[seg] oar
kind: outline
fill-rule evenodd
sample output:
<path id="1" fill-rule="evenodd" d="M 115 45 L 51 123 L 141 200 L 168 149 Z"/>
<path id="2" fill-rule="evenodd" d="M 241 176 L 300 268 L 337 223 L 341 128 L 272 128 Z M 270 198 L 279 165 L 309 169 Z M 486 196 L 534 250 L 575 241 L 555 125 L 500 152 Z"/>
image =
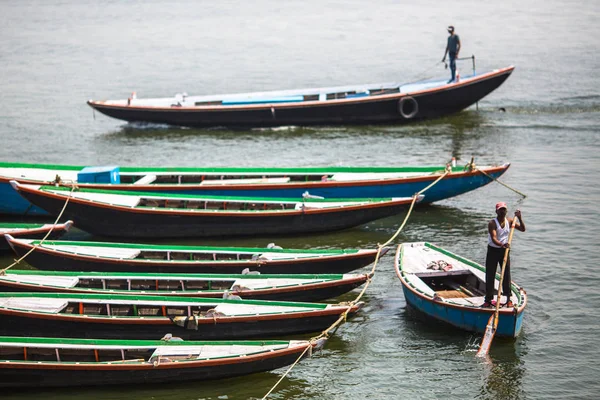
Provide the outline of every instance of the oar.
<path id="1" fill-rule="evenodd" d="M 488 354 L 491 344 L 496 332 L 498 323 L 503 281 L 511 243 L 516 225 L 517 217 L 515 216 L 512 223 L 507 243 L 510 246 L 506 248 L 503 260 L 499 285 L 497 295 L 496 308 L 494 314 L 489 318 L 480 347 L 477 353 L 477 356 L 484 356 Z M 508 297 L 510 300 L 510 291 Z"/>

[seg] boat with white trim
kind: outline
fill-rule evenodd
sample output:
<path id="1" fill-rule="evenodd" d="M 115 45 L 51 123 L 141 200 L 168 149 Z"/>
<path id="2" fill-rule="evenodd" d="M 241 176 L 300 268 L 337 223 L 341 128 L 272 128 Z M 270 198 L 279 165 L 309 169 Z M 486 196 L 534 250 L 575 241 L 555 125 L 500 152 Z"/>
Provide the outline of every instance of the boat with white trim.
<path id="1" fill-rule="evenodd" d="M 323 274 L 313 275 L 307 274 L 267 275 L 250 273 L 244 274 L 198 274 L 178 273 L 180 274 L 84 272 L 14 270 L 10 269 L 0 276 L 0 291 L 82 293 L 132 295 L 150 295 L 211 298 L 231 298 L 235 296 L 245 299 L 299 301 L 320 301 L 342 295 L 364 284 L 373 274 Z"/>
<path id="2" fill-rule="evenodd" d="M 186 340 L 216 340 L 279 336 L 322 331 L 338 320 L 341 315 L 348 311 L 353 316 L 362 306 L 362 302 L 356 305 L 274 301 L 201 298 L 187 298 L 172 296 L 140 296 L 105 294 L 2 292 L 0 296 L 0 335 L 29 336 L 34 332 L 54 337 L 125 339 L 157 339 L 169 332 Z"/>
<path id="3" fill-rule="evenodd" d="M 359 199 L 327 199 L 305 196 L 299 199 L 273 198 L 253 198 L 191 195 L 170 195 L 151 193 L 82 189 L 72 190 L 64 187 L 24 185 L 11 180 L 12 185 L 24 198 L 53 215 L 57 215 L 64 209 L 64 217 L 74 220 L 75 226 L 92 234 L 117 237 L 154 238 L 236 236 L 247 235 L 294 234 L 335 231 L 357 226 L 379 219 L 396 215 L 404 211 L 414 200 L 410 198 Z M 424 198 L 421 194 L 417 200 Z"/>
<path id="4" fill-rule="evenodd" d="M 188 96 L 185 92 L 172 97 L 143 99 L 133 95 L 129 99 L 99 101 L 90 100 L 86 103 L 94 109 L 110 117 L 131 122 L 155 123 L 194 127 L 265 127 L 290 126 L 392 123 L 397 124 L 436 118 L 456 113 L 476 103 L 500 86 L 514 70 L 514 65 L 483 73 L 474 73 L 468 76 L 462 76 L 458 82 L 448 83 L 446 78 L 433 79 L 403 84 L 396 82 L 291 90 L 200 96 Z"/>
<path id="5" fill-rule="evenodd" d="M 358 269 L 374 262 L 377 254 L 377 249 L 284 249 L 271 244 L 265 248 L 256 248 L 165 245 L 79 241 L 41 241 L 26 239 L 18 239 L 7 236 L 7 240 L 16 254 L 20 256 L 28 253 L 27 263 L 41 270 L 74 271 L 180 273 L 242 274 L 245 269 L 266 274 L 301 274 L 344 273 Z M 385 255 L 389 249 L 383 247 L 380 256 Z"/>
<path id="6" fill-rule="evenodd" d="M 196 194 L 244 197 L 275 197 L 300 198 L 304 193 L 327 198 L 370 198 L 409 197 L 430 185 L 449 169 L 450 173 L 427 191 L 427 196 L 422 203 L 426 204 L 463 194 L 481 187 L 504 174 L 511 164 L 506 164 L 473 167 L 471 163 L 459 166 L 441 165 L 395 167 L 350 167 L 338 166 L 295 168 L 268 168 L 242 167 L 238 168 L 166 167 L 86 166 L 0 162 L 0 214 L 31 215 L 48 215 L 46 211 L 35 206 L 19 195 L 10 184 L 11 180 L 26 184 L 49 185 L 76 185 L 80 188 L 129 191 L 158 192 L 168 194 Z"/>
<path id="7" fill-rule="evenodd" d="M 405 298 L 408 304 L 431 318 L 444 322 L 461 329 L 473 332 L 483 333 L 490 317 L 495 311 L 495 307 L 483 308 L 485 289 L 485 267 L 474 262 L 426 242 L 417 242 L 398 245 L 395 261 L 395 269 L 402 285 Z M 501 307 L 499 311 L 499 320 L 496 335 L 516 338 L 521 331 L 524 313 L 527 302 L 527 296 L 524 289 L 512 282 L 510 298 L 514 306 L 510 308 Z M 497 291 L 500 275 L 496 274 L 495 287 Z M 507 298 L 503 293 L 502 302 L 506 302 Z"/>
<path id="8" fill-rule="evenodd" d="M 302 340 L 238 341 L 184 341 L 166 334 L 163 340 L 123 340 L 77 339 L 36 337 L 0 337 L 0 388 L 37 388 L 90 385 L 145 384 L 221 379 L 277 369 L 292 364 L 300 357 L 310 356 L 312 351 L 322 348 L 327 339 L 322 339 L 312 342 Z"/>
<path id="9" fill-rule="evenodd" d="M 10 250 L 10 246 L 3 235 L 7 234 L 14 238 L 21 238 L 42 239 L 51 231 L 47 239 L 51 240 L 59 238 L 68 232 L 73 225 L 73 221 L 67 221 L 63 223 L 52 224 L 38 223 L 4 222 L 0 222 L 0 251 Z"/>

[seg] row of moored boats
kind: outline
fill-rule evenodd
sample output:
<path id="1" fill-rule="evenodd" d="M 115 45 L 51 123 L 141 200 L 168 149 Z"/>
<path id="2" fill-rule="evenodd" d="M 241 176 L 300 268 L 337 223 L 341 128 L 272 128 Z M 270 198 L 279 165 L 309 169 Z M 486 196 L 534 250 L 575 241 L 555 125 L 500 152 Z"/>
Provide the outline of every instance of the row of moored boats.
<path id="1" fill-rule="evenodd" d="M 391 249 L 284 249 L 273 244 L 263 248 L 192 246 L 60 240 L 73 226 L 97 236 L 123 238 L 204 237 L 325 232 L 349 228 L 403 212 L 413 203 L 429 203 L 477 189 L 504 173 L 509 165 L 476 168 L 472 162 L 464 167 L 358 168 L 233 169 L 80 167 L 74 166 L 0 163 L 0 210 L 1 214 L 63 216 L 61 224 L 0 223 L 0 249 L 16 253 L 35 269 L 7 269 L 0 276 L 0 387 L 60 386 L 212 379 L 241 375 L 284 367 L 324 345 L 324 340 L 276 340 L 272 338 L 323 331 L 345 314 L 352 316 L 361 310 L 362 303 L 313 303 L 340 297 L 368 282 L 373 273 L 359 272 Z M 482 266 L 428 243 L 406 243 L 395 249 L 395 267 L 408 303 L 432 317 L 469 331 L 482 332 L 494 309 L 482 308 L 485 272 Z M 515 308 L 500 310 L 498 335 L 513 337 L 520 333 L 526 293 L 514 283 L 511 298 Z M 414 195 L 446 173 L 444 177 L 423 195 Z"/>

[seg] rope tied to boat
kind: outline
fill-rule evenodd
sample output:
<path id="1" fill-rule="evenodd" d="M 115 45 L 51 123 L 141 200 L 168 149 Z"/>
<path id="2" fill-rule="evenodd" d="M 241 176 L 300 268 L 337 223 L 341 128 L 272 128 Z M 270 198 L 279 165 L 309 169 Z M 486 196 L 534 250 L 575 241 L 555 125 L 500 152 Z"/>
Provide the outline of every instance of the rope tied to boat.
<path id="1" fill-rule="evenodd" d="M 476 171 L 480 172 L 484 175 L 486 176 L 493 181 L 495 181 L 505 187 L 511 190 L 525 198 L 527 197 L 527 195 L 508 185 L 501 181 L 497 178 L 492 176 L 486 172 L 478 168 L 475 168 Z"/>
<path id="2" fill-rule="evenodd" d="M 381 251 L 388 245 L 393 242 L 404 228 L 413 210 L 416 203 L 420 196 L 452 172 L 451 163 L 448 163 L 444 172 L 432 183 L 412 196 L 412 201 L 405 217 L 401 225 L 396 231 L 392 237 L 383 244 L 378 244 L 378 248 L 371 272 L 368 274 L 371 276 L 366 282 L 358 296 L 353 300 L 349 302 L 339 303 L 339 305 L 345 305 L 346 309 L 333 324 L 316 336 L 310 338 L 309 343 L 307 347 L 267 393 L 261 400 L 265 400 L 304 356 L 308 352 L 310 347 L 312 354 L 312 348 L 317 342 L 329 339 L 329 333 L 333 330 L 335 331 L 341 324 L 347 320 L 347 317 L 350 312 L 363 296 L 371 282 L 378 264 L 381 255 Z"/>
<path id="3" fill-rule="evenodd" d="M 52 225 L 51 229 L 47 232 L 45 236 L 25 254 L 20 258 L 4 269 L 0 270 L 0 275 L 5 275 L 8 270 L 18 264 L 22 261 L 31 253 L 44 243 L 44 242 L 50 235 L 61 218 L 68 204 L 72 194 L 76 187 L 77 186 L 73 184 L 61 211 L 56 219 Z M 60 179 L 58 175 L 56 176 Z"/>

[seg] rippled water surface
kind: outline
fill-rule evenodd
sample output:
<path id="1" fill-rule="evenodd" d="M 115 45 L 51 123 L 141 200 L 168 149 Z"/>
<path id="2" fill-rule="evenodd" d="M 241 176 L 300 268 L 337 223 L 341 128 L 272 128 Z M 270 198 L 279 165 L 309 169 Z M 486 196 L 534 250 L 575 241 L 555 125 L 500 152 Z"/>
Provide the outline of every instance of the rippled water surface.
<path id="1" fill-rule="evenodd" d="M 0 160 L 42 163 L 209 166 L 423 165 L 444 163 L 455 155 L 464 164 L 473 156 L 477 164 L 512 162 L 504 181 L 529 195 L 526 200 L 498 184 L 415 211 L 398 241 L 430 241 L 480 263 L 485 257 L 486 225 L 498 200 L 522 210 L 528 232 L 516 234 L 513 245 L 513 277 L 530 295 L 522 333 L 517 340 L 495 340 L 488 362 L 473 357 L 481 337 L 428 322 L 407 307 L 389 255 L 382 259 L 360 314 L 341 327 L 322 352 L 298 365 L 270 397 L 275 399 L 418 398 L 540 399 L 555 398 L 596 398 L 600 392 L 598 358 L 600 255 L 597 224 L 600 198 L 600 63 L 598 56 L 600 6 L 592 1 L 487 2 L 459 0 L 453 2 L 343 1 L 253 1 L 249 2 L 145 1 L 24 1 L 0 3 Z M 454 24 L 463 42 L 462 56 L 475 54 L 479 72 L 515 64 L 516 70 L 504 85 L 474 108 L 441 120 L 409 126 L 294 127 L 260 130 L 202 130 L 130 125 L 96 114 L 84 103 L 88 99 L 126 98 L 134 90 L 140 97 L 169 96 L 177 92 L 203 94 L 388 81 L 403 82 L 448 74 L 441 63 L 448 24 Z M 1 393 L 15 398 L 208 399 L 262 398 L 284 372 L 280 370 L 217 382 Z M 290 238 L 268 237 L 208 243 L 262 246 L 272 241 L 286 247 L 373 247 L 386 241 L 400 225 L 403 215 L 339 233 Z M 72 232 L 70 238 L 88 238 L 83 232 Z M 8 265 L 12 258 L 1 254 L 1 265 Z M 468 62 L 458 69 L 470 70 Z"/>

